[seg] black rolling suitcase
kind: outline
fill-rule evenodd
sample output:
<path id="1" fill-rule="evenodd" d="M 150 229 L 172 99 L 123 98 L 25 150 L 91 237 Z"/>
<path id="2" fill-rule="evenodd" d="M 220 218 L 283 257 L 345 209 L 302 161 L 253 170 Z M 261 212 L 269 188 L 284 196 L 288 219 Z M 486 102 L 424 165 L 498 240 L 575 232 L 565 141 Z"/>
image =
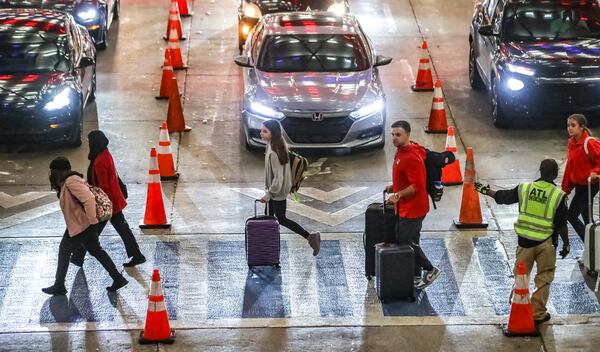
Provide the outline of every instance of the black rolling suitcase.
<path id="1" fill-rule="evenodd" d="M 363 234 L 363 241 L 365 253 L 365 276 L 370 280 L 375 274 L 375 244 L 384 242 L 387 243 L 396 243 L 396 233 L 395 229 L 397 218 L 393 204 L 385 204 L 385 190 L 383 193 L 383 203 L 373 203 L 368 206 L 365 215 L 365 230 Z"/>
<path id="2" fill-rule="evenodd" d="M 384 244 L 377 244 L 375 247 L 375 289 L 378 296 L 382 302 L 399 299 L 415 301 L 414 276 L 414 250 L 408 245 Z"/>

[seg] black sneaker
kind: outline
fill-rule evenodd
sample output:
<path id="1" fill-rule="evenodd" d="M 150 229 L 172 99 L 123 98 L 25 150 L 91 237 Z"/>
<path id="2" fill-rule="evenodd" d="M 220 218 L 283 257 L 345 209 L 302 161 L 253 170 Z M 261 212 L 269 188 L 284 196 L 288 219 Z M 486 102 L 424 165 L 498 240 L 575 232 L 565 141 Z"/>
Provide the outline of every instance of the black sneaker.
<path id="1" fill-rule="evenodd" d="M 547 315 L 543 318 L 538 320 L 539 319 L 534 320 L 535 325 L 538 325 L 546 322 L 550 320 L 551 318 L 550 314 L 548 313 L 545 314 Z"/>
<path id="2" fill-rule="evenodd" d="M 123 264 L 124 267 L 133 267 L 135 266 L 146 262 L 146 259 L 144 255 L 140 254 L 132 257 L 132 258 L 130 261 Z"/>
<path id="3" fill-rule="evenodd" d="M 426 271 L 426 273 L 422 280 L 416 286 L 415 284 L 415 289 L 422 290 L 429 286 L 438 277 L 441 272 L 437 267 L 432 267 L 434 268 L 430 271 Z"/>
<path id="4" fill-rule="evenodd" d="M 42 292 L 43 292 L 50 295 L 66 295 L 67 291 L 64 285 L 59 285 L 61 286 L 55 284 L 55 285 L 49 287 L 43 288 L 42 287 Z"/>
<path id="5" fill-rule="evenodd" d="M 106 287 L 107 291 L 112 292 L 114 292 L 123 287 L 129 283 L 127 279 L 125 277 L 121 276 L 121 277 L 115 280 L 114 280 L 112 285 L 108 287 Z"/>

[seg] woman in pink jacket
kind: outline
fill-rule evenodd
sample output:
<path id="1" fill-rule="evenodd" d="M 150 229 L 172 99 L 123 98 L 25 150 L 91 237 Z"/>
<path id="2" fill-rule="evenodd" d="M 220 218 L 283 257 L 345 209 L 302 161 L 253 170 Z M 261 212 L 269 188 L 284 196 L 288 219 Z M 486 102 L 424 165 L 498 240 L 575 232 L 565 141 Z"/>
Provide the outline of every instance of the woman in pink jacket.
<path id="1" fill-rule="evenodd" d="M 117 270 L 113 261 L 101 246 L 98 238 L 95 197 L 86 184 L 81 174 L 72 171 L 69 159 L 62 157 L 57 157 L 50 164 L 49 178 L 52 189 L 57 191 L 60 205 L 67 227 L 59 246 L 57 268 L 55 278 L 55 282 L 52 286 L 42 289 L 43 292 L 52 295 L 66 295 L 65 279 L 69 264 L 69 259 L 72 251 L 83 245 L 92 256 L 96 258 L 113 279 L 113 284 L 105 289 L 113 292 L 126 285 L 129 281 Z"/>

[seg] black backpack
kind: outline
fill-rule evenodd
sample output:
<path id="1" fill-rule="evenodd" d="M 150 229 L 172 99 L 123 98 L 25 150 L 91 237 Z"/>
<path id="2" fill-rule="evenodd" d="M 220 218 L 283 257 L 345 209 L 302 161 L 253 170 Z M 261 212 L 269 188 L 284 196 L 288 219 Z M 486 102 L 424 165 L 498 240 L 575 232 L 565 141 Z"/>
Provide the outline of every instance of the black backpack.
<path id="1" fill-rule="evenodd" d="M 424 160 L 426 172 L 426 190 L 432 201 L 435 210 L 436 208 L 436 202 L 441 200 L 443 193 L 443 187 L 441 183 L 442 173 L 443 167 L 452 163 L 455 161 L 455 154 L 449 151 L 439 152 L 432 151 L 423 147 L 426 153 L 426 159 Z"/>

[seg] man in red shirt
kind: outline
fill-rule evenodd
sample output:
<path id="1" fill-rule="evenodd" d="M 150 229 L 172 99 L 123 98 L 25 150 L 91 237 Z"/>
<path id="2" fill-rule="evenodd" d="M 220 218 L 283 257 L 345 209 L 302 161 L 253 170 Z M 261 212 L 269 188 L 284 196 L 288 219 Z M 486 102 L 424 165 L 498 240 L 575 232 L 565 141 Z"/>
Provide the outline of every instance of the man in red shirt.
<path id="1" fill-rule="evenodd" d="M 403 120 L 392 123 L 392 141 L 397 150 L 394 161 L 392 176 L 392 185 L 387 187 L 386 192 L 392 193 L 387 202 L 395 204 L 398 216 L 397 231 L 399 243 L 408 242 L 415 252 L 415 288 L 423 289 L 431 284 L 440 274 L 440 269 L 433 266 L 424 253 L 420 246 L 420 233 L 423 221 L 429 210 L 429 200 L 426 188 L 426 171 L 424 161 L 426 157 L 426 150 L 417 144 L 410 141 L 411 128 L 409 123 Z M 426 274 L 421 278 L 423 269 Z"/>

